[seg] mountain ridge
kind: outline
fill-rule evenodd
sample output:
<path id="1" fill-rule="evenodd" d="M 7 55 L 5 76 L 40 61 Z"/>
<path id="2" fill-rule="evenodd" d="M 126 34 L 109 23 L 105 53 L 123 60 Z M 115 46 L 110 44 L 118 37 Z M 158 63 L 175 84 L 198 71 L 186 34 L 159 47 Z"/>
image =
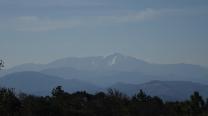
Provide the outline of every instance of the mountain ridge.
<path id="1" fill-rule="evenodd" d="M 53 62 L 46 64 L 27 64 L 21 65 L 5 71 L 0 71 L 0 77 L 4 76 L 11 73 L 25 71 L 35 71 L 47 74 L 48 75 L 61 77 L 66 79 L 70 79 L 74 78 L 86 81 L 104 86 L 108 86 L 119 81 L 129 83 L 142 83 L 147 82 L 152 80 L 175 81 L 190 81 L 197 82 L 205 84 L 208 84 L 208 69 L 205 68 L 199 65 L 186 64 L 182 63 L 178 64 L 155 64 L 144 61 L 134 57 L 128 56 L 123 55 L 119 53 L 115 53 L 107 56 L 103 56 L 81 57 L 74 57 L 59 59 Z"/>
<path id="2" fill-rule="evenodd" d="M 1 78 L 0 79 L 0 86 L 2 87 L 15 88 L 17 91 L 22 92 L 29 94 L 40 95 L 50 95 L 52 89 L 58 86 L 62 86 L 65 91 L 72 93 L 72 92 L 81 91 L 86 91 L 90 93 L 94 93 L 104 91 L 102 92 L 106 92 L 108 88 L 116 89 L 123 93 L 129 95 L 127 96 L 132 96 L 139 92 L 139 90 L 143 90 L 146 94 L 153 96 L 158 96 L 165 100 L 171 101 L 184 100 L 188 99 L 189 97 L 194 91 L 198 91 L 203 97 L 208 97 L 208 85 L 187 81 L 162 81 L 156 80 L 140 84 L 135 84 L 119 82 L 107 87 L 101 87 L 98 85 L 91 84 L 91 83 L 80 80 L 74 79 L 64 79 L 59 77 L 43 74 L 39 72 L 27 71 L 23 72 L 19 72 L 10 74 Z"/>
<path id="3" fill-rule="evenodd" d="M 151 81 L 146 83 L 140 84 L 134 84 L 118 83 L 111 86 L 110 88 L 116 89 L 131 96 L 138 92 L 140 91 L 138 90 L 142 90 L 149 95 L 154 96 L 158 96 L 164 99 L 165 100 L 169 100 L 173 101 L 180 100 L 184 100 L 188 99 L 191 94 L 196 91 L 198 91 L 204 98 L 208 97 L 208 85 L 187 81 L 164 81 L 154 80 L 156 81 Z"/>
<path id="4" fill-rule="evenodd" d="M 0 85 L 4 87 L 14 88 L 18 90 L 16 91 L 20 91 L 25 92 L 31 94 L 36 94 L 41 91 L 43 91 L 44 92 L 37 94 L 40 95 L 48 95 L 53 88 L 57 86 L 63 86 L 64 89 L 69 92 L 73 92 L 78 91 L 85 90 L 89 92 L 94 92 L 100 90 L 101 88 L 96 85 L 86 82 L 75 79 L 65 79 L 58 77 L 44 74 L 39 72 L 29 71 L 25 71 L 23 72 L 18 72 L 10 74 L 7 75 L 1 78 L 0 79 Z"/>

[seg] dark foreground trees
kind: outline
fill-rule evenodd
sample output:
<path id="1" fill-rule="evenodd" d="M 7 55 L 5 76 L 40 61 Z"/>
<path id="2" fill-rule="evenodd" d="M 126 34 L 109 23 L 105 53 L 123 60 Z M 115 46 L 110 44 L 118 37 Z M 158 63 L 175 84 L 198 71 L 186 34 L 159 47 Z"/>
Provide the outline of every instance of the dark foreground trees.
<path id="1" fill-rule="evenodd" d="M 43 97 L 24 94 L 15 95 L 14 91 L 11 89 L 0 88 L 0 116 L 208 116 L 208 101 L 204 101 L 202 97 L 200 96 L 198 92 L 195 92 L 191 95 L 189 100 L 181 102 L 165 102 L 158 97 L 152 97 L 147 95 L 142 91 L 130 98 L 116 90 L 109 89 L 108 93 L 100 92 L 92 95 L 85 92 L 78 92 L 70 94 L 62 90 L 63 89 L 59 86 L 52 90 L 52 95 Z"/>

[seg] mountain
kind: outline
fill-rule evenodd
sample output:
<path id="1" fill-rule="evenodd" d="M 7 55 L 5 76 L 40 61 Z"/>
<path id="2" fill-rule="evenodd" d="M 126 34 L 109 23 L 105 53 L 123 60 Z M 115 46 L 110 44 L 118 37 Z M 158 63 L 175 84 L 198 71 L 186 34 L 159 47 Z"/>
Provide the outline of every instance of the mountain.
<path id="1" fill-rule="evenodd" d="M 26 71 L 24 72 L 19 72 L 10 74 L 0 78 L 0 86 L 5 87 L 11 88 L 15 88 L 18 92 L 19 91 L 31 94 L 40 95 L 49 95 L 52 89 L 57 86 L 61 86 L 63 87 L 65 91 L 72 92 L 78 91 L 81 90 L 85 90 L 89 92 L 95 92 L 100 90 L 100 88 L 98 86 L 82 81 L 74 79 L 72 79 L 68 80 L 53 76 L 49 76 L 38 72 Z"/>
<path id="2" fill-rule="evenodd" d="M 116 83 L 109 88 L 116 89 L 131 96 L 139 92 L 139 90 L 143 90 L 147 95 L 156 96 L 158 96 L 164 99 L 165 100 L 187 100 L 194 91 L 196 91 L 200 92 L 201 95 L 206 98 L 208 97 L 208 85 L 205 85 L 197 83 L 192 82 L 180 81 L 153 81 L 149 82 L 141 84 L 134 84 Z"/>
<path id="3" fill-rule="evenodd" d="M 16 72 L 25 71 L 35 71 L 46 74 L 46 75 L 55 76 L 61 77 L 67 79 L 73 79 L 73 78 L 89 82 L 100 85 L 104 87 L 109 86 L 119 81 L 120 82 L 136 84 L 141 83 L 147 82 L 152 80 L 173 81 L 191 81 L 206 84 L 208 84 L 208 69 L 198 65 L 186 64 L 183 63 L 179 64 L 157 64 L 149 63 L 131 56 L 126 56 L 119 53 L 115 53 L 108 56 L 80 57 L 73 57 L 61 59 L 55 61 L 47 64 L 25 64 L 15 67 L 11 69 L 0 72 L 0 77 Z"/>
<path id="4" fill-rule="evenodd" d="M 191 81 L 201 83 L 208 84 L 208 69 L 205 68 L 198 65 L 186 64 L 183 63 L 179 64 L 155 64 L 146 62 L 138 59 L 134 57 L 126 56 L 119 53 L 117 53 L 104 57 L 100 56 L 96 57 L 78 58 L 67 58 L 58 60 L 48 64 L 48 68 L 42 71 L 43 73 L 48 74 L 59 76 L 65 78 L 76 78 L 82 80 L 89 81 L 93 83 L 99 84 L 103 86 L 108 86 L 119 81 L 127 83 L 134 83 L 134 84 L 147 82 L 152 80 L 175 81 Z"/>
<path id="5" fill-rule="evenodd" d="M 140 60 L 137 59 L 133 57 L 127 56 L 125 56 L 119 53 L 115 53 L 113 54 L 105 57 L 103 56 L 92 57 L 78 58 L 67 58 L 58 60 L 48 64 L 47 67 L 50 68 L 51 68 L 70 67 L 79 70 L 97 71 L 103 71 L 103 70 L 107 71 L 111 70 L 122 71 L 138 71 L 141 67 L 145 68 L 143 67 L 148 64 L 147 62 Z"/>

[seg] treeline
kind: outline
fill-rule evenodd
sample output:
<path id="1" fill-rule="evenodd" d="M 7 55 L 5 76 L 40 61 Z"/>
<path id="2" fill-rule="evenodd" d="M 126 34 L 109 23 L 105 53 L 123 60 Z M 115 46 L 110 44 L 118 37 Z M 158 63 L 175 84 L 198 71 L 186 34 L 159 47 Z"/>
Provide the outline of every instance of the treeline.
<path id="1" fill-rule="evenodd" d="M 52 96 L 40 96 L 28 95 L 23 93 L 16 95 L 12 89 L 2 88 L 0 90 L 0 116 L 208 116 L 208 101 L 206 101 L 200 96 L 198 92 L 195 92 L 191 95 L 189 100 L 181 102 L 165 102 L 158 97 L 153 97 L 146 95 L 141 89 L 136 95 L 132 97 L 128 97 L 116 90 L 109 89 L 107 93 L 101 92 L 94 94 L 93 95 L 85 92 L 68 93 L 62 90 L 63 89 L 59 86 L 52 90 Z"/>

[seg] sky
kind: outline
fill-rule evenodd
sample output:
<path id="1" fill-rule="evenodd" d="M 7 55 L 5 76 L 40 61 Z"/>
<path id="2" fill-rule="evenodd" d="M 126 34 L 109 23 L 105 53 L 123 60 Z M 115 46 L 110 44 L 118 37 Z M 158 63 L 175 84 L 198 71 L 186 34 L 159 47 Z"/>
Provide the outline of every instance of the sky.
<path id="1" fill-rule="evenodd" d="M 0 0 L 0 58 L 6 61 L 6 67 L 12 67 L 19 64 L 28 63 L 47 63 L 60 58 L 70 57 L 105 56 L 117 52 L 127 55 L 136 57 L 139 59 L 154 63 L 170 64 L 175 63 L 181 63 L 198 64 L 204 66 L 208 66 L 208 15 L 208 0 Z"/>

